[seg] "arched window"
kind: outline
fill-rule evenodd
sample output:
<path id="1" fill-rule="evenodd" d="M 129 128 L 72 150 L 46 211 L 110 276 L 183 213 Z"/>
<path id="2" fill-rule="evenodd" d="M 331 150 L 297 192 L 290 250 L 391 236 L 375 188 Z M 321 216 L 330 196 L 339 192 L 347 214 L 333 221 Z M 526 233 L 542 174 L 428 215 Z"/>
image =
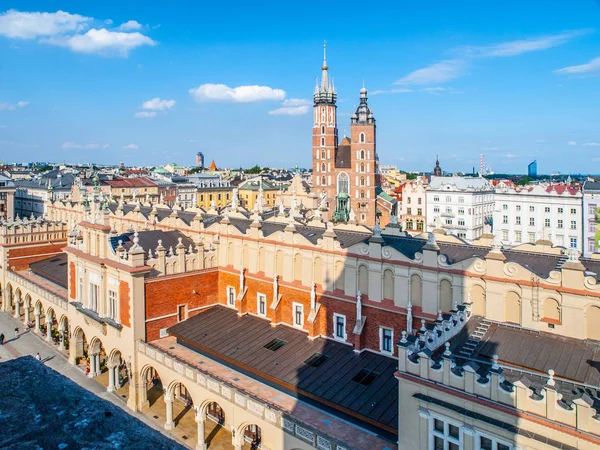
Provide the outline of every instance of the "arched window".
<path id="1" fill-rule="evenodd" d="M 365 134 L 361 132 L 360 135 L 359 141 L 360 143 L 364 143 L 365 141 Z M 364 159 L 364 156 L 363 157 Z"/>
<path id="2" fill-rule="evenodd" d="M 362 150 L 360 152 L 360 159 L 363 160 L 365 159 L 365 152 L 366 151 Z"/>
<path id="3" fill-rule="evenodd" d="M 358 290 L 360 290 L 361 294 L 366 295 L 368 295 L 368 271 L 366 266 L 362 265 L 360 265 L 358 270 L 357 285 Z"/>
<path id="4" fill-rule="evenodd" d="M 365 170 L 365 166 L 364 163 L 361 163 L 360 170 L 362 172 L 366 171 Z"/>
<path id="5" fill-rule="evenodd" d="M 360 181 L 360 185 L 363 186 L 365 185 L 365 178 L 363 177 L 361 177 Z"/>
<path id="6" fill-rule="evenodd" d="M 343 172 L 338 175 L 338 190 L 337 188 L 338 193 L 343 193 L 348 194 L 349 192 L 349 180 L 348 175 L 344 172 Z"/>
<path id="7" fill-rule="evenodd" d="M 394 295 L 394 281 L 393 272 L 388 269 L 384 271 L 383 284 L 383 298 L 388 299 L 392 299 L 393 301 Z"/>
<path id="8" fill-rule="evenodd" d="M 410 301 L 412 306 L 416 306 L 421 307 L 422 303 L 422 283 L 421 278 L 418 274 L 413 274 L 410 279 Z"/>
<path id="9" fill-rule="evenodd" d="M 321 180 L 321 185 L 326 185 L 326 178 L 324 175 Z"/>
<path id="10" fill-rule="evenodd" d="M 325 139 L 323 136 L 321 139 L 321 146 L 325 146 Z"/>
<path id="11" fill-rule="evenodd" d="M 543 303 L 543 319 L 550 323 L 561 323 L 561 314 L 560 305 L 558 301 L 551 298 L 546 298 Z"/>
<path id="12" fill-rule="evenodd" d="M 360 191 L 360 198 L 364 199 L 365 197 L 365 193 L 364 191 Z"/>
<path id="13" fill-rule="evenodd" d="M 515 323 L 521 325 L 521 303 L 520 296 L 515 292 L 509 291 L 511 292 L 506 293 L 505 300 L 505 322 Z"/>
<path id="14" fill-rule="evenodd" d="M 321 151 L 321 159 L 325 159 L 326 158 L 326 154 L 324 149 L 322 150 Z"/>
<path id="15" fill-rule="evenodd" d="M 439 303 L 440 301 L 439 308 L 444 312 L 449 312 L 452 308 L 452 286 L 450 280 L 442 280 L 439 285 L 439 294 L 440 298 Z"/>
<path id="16" fill-rule="evenodd" d="M 325 134 L 326 130 L 325 132 L 325 126 L 322 126 L 321 129 L 321 134 Z"/>

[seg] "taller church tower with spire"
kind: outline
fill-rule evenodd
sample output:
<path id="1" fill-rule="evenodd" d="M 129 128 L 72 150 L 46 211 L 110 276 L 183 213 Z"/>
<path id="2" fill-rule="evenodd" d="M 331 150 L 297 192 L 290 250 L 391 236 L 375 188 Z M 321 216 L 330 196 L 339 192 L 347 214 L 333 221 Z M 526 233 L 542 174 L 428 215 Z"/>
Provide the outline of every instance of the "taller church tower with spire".
<path id="1" fill-rule="evenodd" d="M 360 91 L 360 104 L 351 118 L 349 138 L 345 136 L 338 145 L 337 110 L 336 102 L 337 96 L 332 79 L 330 84 L 326 55 L 326 46 L 324 46 L 324 57 L 320 85 L 317 79 L 314 95 L 314 114 L 312 150 L 313 154 L 313 188 L 322 200 L 321 204 L 329 210 L 329 218 L 338 221 L 354 220 L 361 225 L 374 226 L 377 219 L 377 195 L 380 184 L 378 172 L 378 158 L 376 152 L 375 118 L 367 103 L 367 91 L 364 85 Z"/>

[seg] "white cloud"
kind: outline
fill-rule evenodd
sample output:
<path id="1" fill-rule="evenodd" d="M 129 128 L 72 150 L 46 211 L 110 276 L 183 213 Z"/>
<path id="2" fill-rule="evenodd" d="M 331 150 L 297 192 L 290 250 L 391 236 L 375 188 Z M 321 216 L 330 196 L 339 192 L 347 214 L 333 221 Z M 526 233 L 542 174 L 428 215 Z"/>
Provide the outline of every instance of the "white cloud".
<path id="1" fill-rule="evenodd" d="M 172 108 L 176 104 L 176 100 L 163 100 L 157 97 L 143 103 L 142 105 L 142 109 L 153 110 L 163 110 Z"/>
<path id="2" fill-rule="evenodd" d="M 61 146 L 62 149 L 95 149 L 100 148 L 100 145 L 95 143 L 81 144 L 79 144 L 72 142 L 69 141 L 64 143 Z"/>
<path id="3" fill-rule="evenodd" d="M 158 112 L 152 111 L 153 112 L 146 111 L 142 111 L 140 112 L 136 112 L 134 115 L 135 118 L 152 118 L 156 117 L 157 113 Z"/>
<path id="4" fill-rule="evenodd" d="M 20 101 L 15 104 L 12 104 L 8 102 L 0 102 L 0 111 L 10 111 L 14 110 L 18 108 L 22 108 L 30 104 L 30 102 L 26 101 Z"/>
<path id="5" fill-rule="evenodd" d="M 597 57 L 585 64 L 573 66 L 571 66 L 556 70 L 554 70 L 554 73 L 561 74 L 587 75 L 600 74 L 600 57 Z"/>
<path id="6" fill-rule="evenodd" d="M 110 144 L 104 144 L 100 147 L 103 149 L 109 148 L 110 146 Z"/>
<path id="7" fill-rule="evenodd" d="M 408 93 L 413 92 L 413 90 L 408 88 L 391 88 L 393 89 L 385 90 L 375 90 L 368 93 L 371 95 L 391 94 L 398 93 Z"/>
<path id="8" fill-rule="evenodd" d="M 130 20 L 126 22 L 117 27 L 117 30 L 122 31 L 127 31 L 138 30 L 142 28 L 141 24 L 134 20 Z"/>
<path id="9" fill-rule="evenodd" d="M 240 86 L 232 88 L 223 84 L 214 84 L 208 83 L 189 90 L 190 95 L 198 102 L 223 101 L 237 102 L 241 103 L 262 101 L 267 100 L 275 100 L 282 101 L 285 97 L 285 91 L 278 89 L 274 89 L 268 86 L 260 86 L 256 85 L 244 86 Z"/>
<path id="10" fill-rule="evenodd" d="M 55 13 L 37 12 L 22 12 L 11 9 L 0 15 L 0 34 L 10 38 L 31 39 L 42 36 L 53 36 L 73 32 L 79 32 L 86 28 L 88 23 L 93 20 L 92 18 L 60 11 L 60 10 Z"/>
<path id="11" fill-rule="evenodd" d="M 507 57 L 516 56 L 531 52 L 544 50 L 562 45 L 577 37 L 581 36 L 590 32 L 590 30 L 575 30 L 552 35 L 542 36 L 528 39 L 511 41 L 487 46 L 473 46 L 461 47 L 455 50 L 461 51 L 470 56 L 481 57 Z"/>
<path id="12" fill-rule="evenodd" d="M 485 151 L 494 151 L 500 149 L 497 147 L 486 147 L 481 150 Z"/>
<path id="13" fill-rule="evenodd" d="M 582 144 L 584 146 L 600 147 L 600 143 L 594 142 L 590 142 Z"/>
<path id="14" fill-rule="evenodd" d="M 459 59 L 442 61 L 421 69 L 414 71 L 402 78 L 396 81 L 394 84 L 399 85 L 416 85 L 439 84 L 452 80 L 461 76 L 465 73 L 467 66 L 467 62 Z"/>
<path id="15" fill-rule="evenodd" d="M 134 150 L 139 149 L 139 146 L 136 144 L 128 144 L 128 145 L 121 147 L 124 149 Z"/>
<path id="16" fill-rule="evenodd" d="M 283 105 L 284 107 L 305 106 L 310 106 L 314 103 L 310 100 L 302 99 L 290 98 L 292 99 L 288 99 L 284 100 Z"/>
<path id="17" fill-rule="evenodd" d="M 42 42 L 66 47 L 75 52 L 84 53 L 97 53 L 105 55 L 116 54 L 126 57 L 129 51 L 137 47 L 145 45 L 153 46 L 157 43 L 150 38 L 138 32 L 128 33 L 111 31 L 104 29 L 92 29 L 84 34 L 75 35 L 67 38 L 63 37 L 48 39 L 44 39 Z"/>
<path id="18" fill-rule="evenodd" d="M 508 153 L 504 155 L 507 158 L 515 158 L 516 156 L 516 155 L 509 153 Z"/>
<path id="19" fill-rule="evenodd" d="M 575 146 L 577 145 L 576 141 L 572 141 L 572 140 L 568 142 L 568 145 L 571 146 Z"/>
<path id="20" fill-rule="evenodd" d="M 268 115 L 301 115 L 305 114 L 309 112 L 309 106 L 297 106 L 293 107 L 283 107 L 275 109 L 276 110 L 269 111 Z"/>

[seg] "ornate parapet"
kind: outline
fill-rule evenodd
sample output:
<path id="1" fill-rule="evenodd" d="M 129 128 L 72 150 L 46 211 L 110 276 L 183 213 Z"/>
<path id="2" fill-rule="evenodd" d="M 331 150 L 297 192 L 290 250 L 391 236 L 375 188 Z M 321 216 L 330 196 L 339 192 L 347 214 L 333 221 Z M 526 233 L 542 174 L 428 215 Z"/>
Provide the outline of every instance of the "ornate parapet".
<path id="1" fill-rule="evenodd" d="M 53 292 L 41 286 L 35 282 L 38 278 L 36 275 L 29 278 L 13 271 L 7 270 L 6 273 L 7 280 L 15 283 L 15 285 L 19 285 L 36 296 L 57 306 L 65 311 L 67 310 L 67 304 L 68 306 L 66 288 L 64 291 L 64 297 Z"/>

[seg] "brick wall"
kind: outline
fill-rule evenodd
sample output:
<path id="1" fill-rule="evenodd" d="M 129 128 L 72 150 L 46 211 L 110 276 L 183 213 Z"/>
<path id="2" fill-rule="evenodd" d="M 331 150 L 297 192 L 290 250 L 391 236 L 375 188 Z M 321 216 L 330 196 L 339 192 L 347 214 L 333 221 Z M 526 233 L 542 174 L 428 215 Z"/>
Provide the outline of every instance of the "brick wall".
<path id="1" fill-rule="evenodd" d="M 119 290 L 120 316 L 120 323 L 127 327 L 131 327 L 130 316 L 130 289 L 129 284 L 125 281 L 120 281 Z"/>
<path id="2" fill-rule="evenodd" d="M 69 290 L 69 298 L 74 299 L 78 298 L 77 297 L 77 291 L 76 293 L 77 286 L 76 267 L 74 262 L 70 262 L 69 265 L 69 276 L 68 280 Z"/>
<path id="3" fill-rule="evenodd" d="M 45 259 L 57 254 L 62 253 L 62 248 L 66 246 L 66 243 L 59 243 L 57 244 L 48 243 L 40 245 L 30 245 L 23 247 L 9 249 L 8 254 L 8 266 L 11 270 L 14 265 L 15 270 L 23 270 L 28 268 L 31 263 Z"/>
<path id="4" fill-rule="evenodd" d="M 217 303 L 217 289 L 219 274 L 214 268 L 206 271 L 161 277 L 147 280 L 145 285 L 146 299 L 145 309 L 146 321 L 146 339 L 150 341 L 158 339 L 160 335 L 160 329 L 174 325 L 178 322 L 177 311 L 178 305 L 187 305 L 188 316 L 193 316 L 199 312 L 192 310 Z M 157 320 L 152 319 L 162 318 Z"/>

